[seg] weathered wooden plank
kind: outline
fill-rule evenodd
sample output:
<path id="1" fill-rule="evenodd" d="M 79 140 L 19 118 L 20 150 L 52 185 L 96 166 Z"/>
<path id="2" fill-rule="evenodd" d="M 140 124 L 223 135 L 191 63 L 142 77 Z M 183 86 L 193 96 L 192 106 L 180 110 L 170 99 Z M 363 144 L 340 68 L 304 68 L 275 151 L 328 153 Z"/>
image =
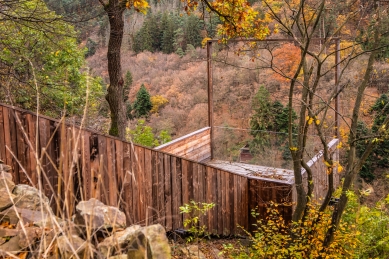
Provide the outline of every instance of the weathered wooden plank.
<path id="1" fill-rule="evenodd" d="M 214 190 L 216 188 L 214 178 L 213 168 L 209 167 L 207 167 L 206 174 L 206 203 L 215 203 Z M 211 233 L 215 233 L 214 228 L 214 214 L 215 208 L 214 208 L 208 212 L 208 231 Z"/>
<path id="2" fill-rule="evenodd" d="M 218 212 L 217 215 L 217 229 L 218 233 L 216 234 L 222 235 L 223 233 L 223 227 L 225 214 L 224 213 L 224 201 L 223 201 L 225 193 L 225 189 L 223 187 L 223 181 L 222 172 L 219 170 L 217 170 L 217 208 Z"/>
<path id="3" fill-rule="evenodd" d="M 19 179 L 20 183 L 24 184 L 28 184 L 30 183 L 26 174 L 26 168 L 29 168 L 29 162 L 27 154 L 28 150 L 28 145 L 24 136 L 26 134 L 27 136 L 27 129 L 25 121 L 25 115 L 24 115 L 19 111 L 15 111 L 16 132 L 17 142 L 17 157 L 19 168 L 19 173 L 18 171 Z"/>
<path id="4" fill-rule="evenodd" d="M 164 186 L 165 202 L 165 226 L 167 231 L 169 231 L 173 230 L 172 215 L 172 183 L 171 156 L 166 154 L 164 154 L 164 171 L 165 173 L 164 178 L 165 182 Z"/>
<path id="5" fill-rule="evenodd" d="M 145 166 L 144 165 L 144 148 L 139 146 L 135 146 L 135 151 L 137 155 L 137 162 L 138 172 L 137 170 L 138 176 L 138 185 L 139 183 L 138 190 L 139 195 L 138 208 L 138 213 L 139 219 L 142 224 L 145 224 L 146 212 L 146 206 L 145 187 L 144 189 L 145 184 L 144 175 L 144 170 Z"/>
<path id="6" fill-rule="evenodd" d="M 90 181 L 90 194 L 91 198 L 95 198 L 99 199 L 101 194 L 100 193 L 99 171 L 100 165 L 100 157 L 99 146 L 98 135 L 96 134 L 92 134 L 91 133 L 89 142 L 90 166 L 90 174 L 91 172 Z"/>
<path id="7" fill-rule="evenodd" d="M 245 228 L 243 229 L 248 229 L 249 221 L 248 223 L 248 218 L 250 213 L 248 205 L 248 201 L 249 197 L 248 192 L 248 179 L 244 177 L 243 177 L 239 180 L 241 180 L 242 196 L 242 214 L 244 221 L 244 225 L 241 225 Z"/>
<path id="8" fill-rule="evenodd" d="M 182 167 L 182 204 L 189 204 L 189 191 L 188 172 L 188 164 L 189 162 L 185 159 L 180 160 L 182 161 Z M 184 221 L 190 218 L 192 216 L 185 213 L 183 215 L 183 221 Z"/>
<path id="9" fill-rule="evenodd" d="M 82 195 L 84 200 L 89 200 L 91 197 L 91 156 L 90 143 L 91 133 L 83 130 L 82 135 L 82 144 L 81 142 L 82 148 L 82 155 L 81 153 L 82 161 L 82 181 L 83 179 L 82 185 L 83 191 Z"/>
<path id="10" fill-rule="evenodd" d="M 238 200 L 238 193 L 240 189 L 240 187 L 238 184 L 238 180 L 239 176 L 234 174 L 232 174 L 233 178 L 233 196 L 234 194 L 233 200 L 234 198 L 233 207 L 233 212 L 234 216 L 233 221 L 233 232 L 234 234 L 238 234 L 238 233 L 239 225 L 238 227 L 239 221 L 238 222 L 239 217 L 238 206 L 239 205 Z"/>
<path id="11" fill-rule="evenodd" d="M 35 142 L 37 141 L 36 128 L 36 117 L 30 114 L 26 114 L 26 121 L 28 129 L 27 128 L 29 142 L 28 151 L 29 163 L 29 167 L 27 171 L 28 174 L 31 179 L 34 186 L 37 186 L 38 182 L 36 168 L 37 170 L 37 159 L 35 158 L 39 157 L 39 147 L 39 143 Z"/>
<path id="12" fill-rule="evenodd" d="M 48 151 L 49 145 L 48 147 L 50 136 L 50 123 L 47 119 L 39 118 L 39 137 L 41 150 L 41 154 L 45 153 L 44 154 L 43 156 L 41 155 L 42 172 L 41 170 L 42 179 L 41 179 L 44 192 L 45 196 L 51 197 L 52 193 L 50 189 L 50 185 L 51 185 L 49 176 L 51 173 L 51 166 L 48 157 L 49 156 Z"/>
<path id="13" fill-rule="evenodd" d="M 164 177 L 164 158 L 162 153 L 158 153 L 157 157 L 158 173 L 158 195 L 157 199 L 158 203 L 158 223 L 164 226 L 165 226 L 165 207 L 164 186 L 165 182 Z"/>
<path id="14" fill-rule="evenodd" d="M 6 153 L 5 140 L 4 131 L 5 133 L 4 124 L 3 112 L 3 108 L 1 105 L 0 108 L 0 160 L 4 160 L 2 161 L 6 162 Z M 8 109 L 6 108 L 4 107 L 4 109 Z"/>
<path id="15" fill-rule="evenodd" d="M 118 197 L 117 177 L 116 162 L 115 140 L 111 138 L 107 138 L 107 159 L 108 157 L 107 164 L 108 184 L 107 191 L 109 199 L 109 205 L 117 207 Z"/>
<path id="16" fill-rule="evenodd" d="M 166 144 L 156 148 L 158 149 L 158 150 L 166 152 L 170 152 L 171 150 L 176 149 L 176 148 L 187 144 L 202 137 L 210 134 L 210 129 L 208 129 L 197 133 L 195 132 L 190 134 L 189 136 L 187 135 L 180 138 L 172 141 L 172 142 Z"/>
<path id="17" fill-rule="evenodd" d="M 153 223 L 152 196 L 152 163 L 151 165 L 152 159 L 151 150 L 149 149 L 145 149 L 144 154 L 144 166 L 145 164 L 144 181 L 145 183 L 143 188 L 145 189 L 146 213 L 146 225 L 149 225 Z"/>
<path id="18" fill-rule="evenodd" d="M 75 163 L 73 165 L 73 151 L 74 145 L 73 138 L 74 138 L 72 130 L 70 127 L 66 126 L 65 128 L 66 134 L 66 147 L 64 150 L 65 154 L 64 157 L 64 169 L 63 173 L 64 183 L 63 187 L 64 197 L 64 206 L 63 210 L 64 210 L 66 216 L 70 218 L 73 214 L 74 205 L 75 205 L 74 182 L 73 176 Z"/>
<path id="19" fill-rule="evenodd" d="M 12 171 L 16 170 L 15 169 L 14 166 L 12 162 L 13 161 L 11 151 L 10 153 L 8 149 L 11 149 L 12 151 L 11 138 L 11 133 L 9 113 L 9 108 L 4 107 L 3 110 L 4 130 L 4 137 L 5 147 L 4 145 L 5 151 L 5 160 L 4 162 L 8 165 L 12 167 Z M 17 179 L 14 177 L 17 177 L 13 175 L 13 179 L 17 184 Z"/>
<path id="20" fill-rule="evenodd" d="M 17 160 L 18 155 L 17 144 L 18 138 L 16 130 L 17 126 L 16 125 L 15 112 L 13 109 L 9 109 L 8 117 L 10 134 L 10 140 L 11 142 L 9 147 L 12 151 L 14 153 L 12 157 L 11 162 L 13 169 L 12 173 L 15 180 L 16 185 L 17 184 L 21 183 L 20 181 L 19 166 Z"/>
<path id="21" fill-rule="evenodd" d="M 179 207 L 182 206 L 182 173 L 181 158 L 176 157 L 172 157 L 172 181 L 173 187 L 172 185 L 173 205 L 173 219 L 175 219 L 173 222 L 173 228 L 176 229 L 181 228 L 183 227 L 182 222 L 182 215 L 180 212 Z"/>
<path id="22" fill-rule="evenodd" d="M 108 163 L 107 148 L 107 138 L 104 136 L 99 135 L 98 138 L 98 148 L 100 157 L 99 174 L 98 176 L 100 184 L 100 192 L 99 190 L 100 195 L 100 199 L 104 204 L 108 204 L 110 203 L 109 198 L 109 192 L 108 188 L 109 184 L 109 176 L 107 172 L 108 168 L 107 167 Z"/>
<path id="23" fill-rule="evenodd" d="M 131 153 L 132 151 L 131 144 L 127 143 L 124 143 L 123 148 L 123 168 L 124 172 L 123 185 L 123 195 L 122 193 L 123 201 L 123 211 L 125 212 L 127 220 L 127 225 L 131 225 L 135 224 L 134 218 L 133 213 L 134 215 L 133 208 L 133 195 L 132 180 L 133 176 L 131 166 Z"/>
<path id="24" fill-rule="evenodd" d="M 151 158 L 151 162 L 152 168 L 151 166 L 152 174 L 152 191 L 151 189 L 152 195 L 152 203 L 151 205 L 152 207 L 153 223 L 158 223 L 159 216 L 158 205 L 158 168 L 159 168 L 157 163 L 158 159 L 158 152 L 154 151 L 152 151 Z"/>
<path id="25" fill-rule="evenodd" d="M 132 211 L 134 219 L 135 224 L 140 224 L 140 220 L 141 220 L 139 216 L 140 211 L 139 210 L 140 199 L 139 195 L 140 181 L 138 163 L 138 155 L 136 151 L 136 147 L 135 146 L 131 144 L 131 148 L 133 152 L 131 152 L 131 160 L 132 180 L 132 204 L 133 206 L 131 211 Z"/>
<path id="26" fill-rule="evenodd" d="M 115 163 L 116 170 L 115 174 L 116 174 L 117 197 L 117 201 L 119 208 L 123 208 L 122 200 L 123 194 L 124 189 L 123 188 L 124 177 L 123 164 L 124 157 L 123 142 L 119 140 L 114 140 L 115 148 L 115 159 L 116 165 Z"/>
<path id="27" fill-rule="evenodd" d="M 230 177 L 230 173 L 225 172 L 221 172 L 223 173 L 223 186 L 224 190 L 223 207 L 225 211 L 223 223 L 223 234 L 226 236 L 230 235 L 230 228 L 231 222 L 230 222 L 232 215 L 230 208 L 230 191 L 229 187 L 230 187 L 229 183 Z"/>
<path id="28" fill-rule="evenodd" d="M 170 150 L 163 150 L 166 152 L 172 153 L 178 155 L 184 155 L 189 153 L 193 151 L 202 147 L 202 146 L 209 145 L 210 141 L 210 136 L 208 135 L 206 135 L 187 143 L 180 145 L 177 146 L 177 147 L 169 149 Z"/>

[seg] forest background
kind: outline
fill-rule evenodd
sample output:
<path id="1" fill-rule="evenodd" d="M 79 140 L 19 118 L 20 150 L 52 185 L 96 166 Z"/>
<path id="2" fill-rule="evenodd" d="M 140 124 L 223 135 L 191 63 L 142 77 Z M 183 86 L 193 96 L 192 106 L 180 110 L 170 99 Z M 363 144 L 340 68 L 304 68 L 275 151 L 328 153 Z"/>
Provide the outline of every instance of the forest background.
<path id="1" fill-rule="evenodd" d="M 161 1 L 148 3 L 152 6 L 146 16 L 129 9 L 124 12 L 125 32 L 122 47 L 122 67 L 126 92 L 123 96 L 127 105 L 128 130 L 127 137 L 143 145 L 155 146 L 203 127 L 207 125 L 206 52 L 202 47 L 202 40 L 207 37 L 214 37 L 220 20 L 215 16 L 201 17 L 201 12 L 188 15 L 180 1 Z M 9 28 L 2 27 L 1 34 L 9 36 L 2 39 L 1 64 L 14 64 L 10 67 L 3 66 L 0 97 L 2 102 L 20 106 L 27 109 L 36 109 L 36 98 L 40 99 L 40 110 L 46 114 L 55 117 L 60 116 L 65 106 L 68 113 L 75 116 L 67 118 L 78 122 L 84 109 L 87 87 L 89 91 L 87 126 L 108 133 L 109 123 L 109 108 L 104 96 L 109 84 L 106 51 L 109 34 L 108 20 L 97 1 L 46 1 L 46 5 L 64 18 L 60 19 L 41 4 L 41 19 L 52 22 L 45 32 L 40 28 L 27 28 L 20 34 L 13 34 Z M 289 145 L 284 145 L 279 149 L 280 134 L 286 133 L 285 117 L 274 118 L 274 113 L 288 115 L 287 109 L 289 83 L 285 77 L 291 77 L 289 71 L 295 70 L 300 56 L 299 48 L 289 43 L 273 45 L 273 63 L 280 69 L 265 69 L 264 60 L 254 59 L 252 53 L 235 55 L 246 46 L 240 43 L 230 45 L 216 44 L 212 54 L 215 62 L 214 72 L 215 114 L 217 158 L 234 161 L 239 158 L 239 149 L 247 144 L 257 156 L 252 162 L 270 166 L 291 167 Z M 359 133 L 362 137 L 358 147 L 358 154 L 362 155 L 368 139 L 386 117 L 388 98 L 384 94 L 388 91 L 387 60 L 387 48 L 381 47 L 360 111 Z M 381 141 L 361 171 L 360 176 L 355 182 L 358 189 L 373 189 L 374 193 L 360 198 L 360 202 L 371 205 L 385 198 L 387 182 L 387 142 Z M 357 90 L 352 87 L 362 80 L 365 72 L 359 68 L 369 60 L 365 54 L 353 60 L 344 72 L 345 88 L 341 95 L 340 112 L 347 122 L 351 115 L 353 101 L 349 101 Z M 329 90 L 335 83 L 333 61 L 323 64 L 329 68 L 319 89 L 322 96 L 330 95 Z M 345 27 L 341 34 L 344 38 L 342 48 L 354 45 L 346 40 L 358 31 L 358 25 Z M 343 146 L 347 146 L 342 150 L 344 156 L 347 152 L 348 132 L 346 125 L 340 125 Z M 255 143 L 257 132 L 262 131 L 273 131 L 267 134 L 268 143 Z M 270 125 L 253 125 L 253 121 L 258 114 L 269 121 L 278 121 Z M 330 11 L 323 21 L 322 35 L 330 27 L 331 15 Z M 333 136 L 331 120 L 334 115 L 328 115 L 327 137 Z M 310 141 L 312 155 L 319 140 L 314 136 Z M 34 89 L 33 84 L 40 85 L 39 97 Z M 258 53 L 266 59 L 266 49 Z M 258 109 L 264 105 L 271 108 L 266 111 Z M 340 21 L 346 17 L 341 15 L 335 18 Z M 362 49 L 370 46 L 362 44 L 357 46 Z M 346 49 L 341 54 L 344 58 L 348 53 Z M 294 93 L 297 97 L 302 94 L 301 90 Z M 33 69 L 26 69 L 26 63 L 30 64 Z M 22 59 L 14 53 L 27 58 Z M 261 3 L 252 1 L 252 5 Z M 334 51 L 329 47 L 328 52 Z"/>

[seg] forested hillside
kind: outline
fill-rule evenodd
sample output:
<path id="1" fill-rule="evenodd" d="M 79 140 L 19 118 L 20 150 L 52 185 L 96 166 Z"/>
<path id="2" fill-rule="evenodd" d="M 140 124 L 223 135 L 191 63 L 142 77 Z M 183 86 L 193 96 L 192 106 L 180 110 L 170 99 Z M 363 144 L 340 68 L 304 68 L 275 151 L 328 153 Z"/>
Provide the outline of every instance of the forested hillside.
<path id="1" fill-rule="evenodd" d="M 287 227 L 277 219 L 273 221 L 282 233 L 280 237 L 264 226 L 263 231 L 273 233 L 272 240 L 280 238 L 276 244 L 260 237 L 253 237 L 253 242 L 261 249 L 270 252 L 259 259 L 275 254 L 280 257 L 293 254 L 290 258 L 318 257 L 338 253 L 347 258 L 351 249 L 361 258 L 388 257 L 388 179 L 389 75 L 388 4 L 384 1 L 326 1 L 314 0 L 268 1 L 218 0 L 213 1 L 169 0 L 153 1 L 75 0 L 14 0 L 0 3 L 0 101 L 58 118 L 65 114 L 67 120 L 150 147 L 154 147 L 204 127 L 208 125 L 207 76 L 212 77 L 214 106 L 215 158 L 230 161 L 239 161 L 240 148 L 246 146 L 254 157 L 249 163 L 292 169 L 294 173 L 297 196 L 293 220 L 298 226 L 296 232 L 282 232 Z M 314 204 L 312 173 L 306 163 L 318 150 L 323 150 L 323 162 L 327 169 L 328 192 L 324 200 Z M 210 56 L 213 66 L 211 75 L 207 75 L 207 46 L 208 39 L 219 39 L 212 46 Z M 340 157 L 336 159 L 326 145 L 333 137 L 338 137 Z M 334 190 L 333 176 L 337 172 L 343 177 L 342 190 Z M 367 238 L 363 232 L 372 227 L 373 222 L 379 222 Z M 307 179 L 301 179 L 301 170 L 307 170 Z M 231 249 L 228 253 L 236 255 L 245 252 Z M 369 219 L 360 217 L 362 208 Z M 379 212 L 383 215 L 382 220 L 376 219 Z M 359 243 L 367 252 L 357 249 Z M 286 242 L 290 248 L 280 249 Z M 343 244 L 341 240 L 352 240 Z"/>

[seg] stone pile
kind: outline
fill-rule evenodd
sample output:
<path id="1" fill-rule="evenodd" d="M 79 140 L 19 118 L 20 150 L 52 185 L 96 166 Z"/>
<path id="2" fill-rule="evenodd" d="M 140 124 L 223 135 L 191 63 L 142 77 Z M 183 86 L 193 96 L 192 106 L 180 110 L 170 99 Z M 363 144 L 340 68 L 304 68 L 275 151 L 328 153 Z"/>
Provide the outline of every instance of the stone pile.
<path id="1" fill-rule="evenodd" d="M 96 199 L 79 202 L 76 207 L 76 212 L 71 219 L 62 219 L 55 216 L 50 206 L 49 199 L 35 188 L 27 185 L 15 185 L 12 180 L 11 167 L 4 164 L 0 159 L 0 258 L 48 258 L 52 259 L 57 258 L 80 258 L 141 259 L 145 258 L 152 259 L 171 259 L 171 249 L 164 229 L 160 224 L 143 227 L 138 225 L 126 227 L 126 215 L 116 207 L 108 206 Z"/>

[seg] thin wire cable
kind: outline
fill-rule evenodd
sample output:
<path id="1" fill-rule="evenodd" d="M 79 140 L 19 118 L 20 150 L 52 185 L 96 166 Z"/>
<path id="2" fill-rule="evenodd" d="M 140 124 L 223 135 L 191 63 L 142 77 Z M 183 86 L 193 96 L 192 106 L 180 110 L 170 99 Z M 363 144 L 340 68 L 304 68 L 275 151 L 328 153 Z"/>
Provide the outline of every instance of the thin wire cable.
<path id="1" fill-rule="evenodd" d="M 289 134 L 286 132 L 278 132 L 274 131 L 258 130 L 253 130 L 246 128 L 238 128 L 223 126 L 214 126 L 214 128 L 228 129 L 235 130 L 247 131 L 256 132 L 270 133 L 277 134 Z M 306 135 L 308 136 L 312 136 L 319 137 L 319 135 L 309 134 Z M 300 134 L 295 133 L 292 133 L 292 135 L 298 135 Z"/>

